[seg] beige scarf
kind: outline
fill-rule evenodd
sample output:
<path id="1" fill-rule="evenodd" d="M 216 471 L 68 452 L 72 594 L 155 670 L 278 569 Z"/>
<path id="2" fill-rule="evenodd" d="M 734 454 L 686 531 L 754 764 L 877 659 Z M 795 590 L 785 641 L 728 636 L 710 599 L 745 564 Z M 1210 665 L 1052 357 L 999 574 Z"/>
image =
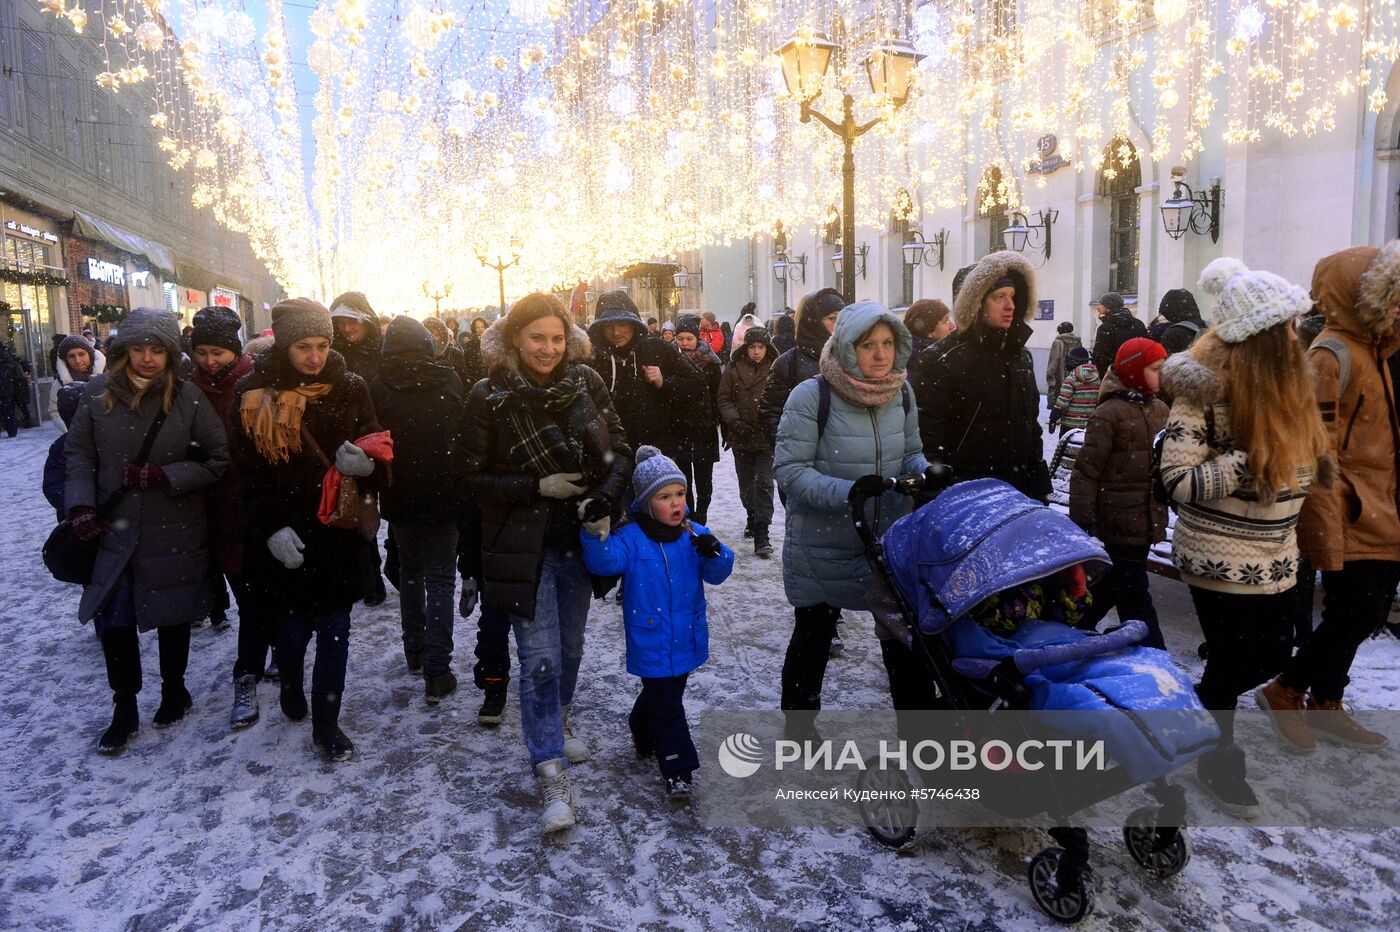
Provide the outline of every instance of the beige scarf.
<path id="1" fill-rule="evenodd" d="M 302 447 L 301 424 L 308 402 L 326 395 L 334 387 L 329 383 L 314 383 L 280 391 L 262 388 L 252 389 L 244 394 L 240 407 L 241 421 L 245 431 L 253 440 L 258 451 L 271 463 L 287 462 L 291 453 L 300 452 Z"/>

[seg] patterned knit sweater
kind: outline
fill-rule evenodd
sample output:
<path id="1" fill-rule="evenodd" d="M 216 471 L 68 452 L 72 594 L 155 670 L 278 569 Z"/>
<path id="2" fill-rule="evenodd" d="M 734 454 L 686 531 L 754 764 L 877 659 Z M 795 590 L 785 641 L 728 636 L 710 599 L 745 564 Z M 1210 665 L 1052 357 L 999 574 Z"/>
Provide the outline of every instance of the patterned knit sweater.
<path id="1" fill-rule="evenodd" d="M 1098 404 L 1101 381 L 1100 375 L 1093 363 L 1085 363 L 1073 369 L 1061 385 L 1054 408 L 1062 413 L 1061 422 L 1065 430 L 1087 427 L 1088 421 Z"/>
<path id="2" fill-rule="evenodd" d="M 1161 459 L 1162 481 L 1179 511 L 1173 535 L 1173 561 L 1187 584 L 1205 589 L 1246 594 L 1276 594 L 1294 587 L 1299 560 L 1296 533 L 1297 519 L 1313 476 L 1310 470 L 1299 469 L 1299 492 L 1283 491 L 1273 503 L 1261 503 L 1248 470 L 1246 451 L 1236 448 L 1231 434 L 1229 405 L 1224 400 L 1223 375 L 1182 354 L 1169 359 L 1162 373 L 1162 389 L 1174 398 L 1165 433 Z"/>

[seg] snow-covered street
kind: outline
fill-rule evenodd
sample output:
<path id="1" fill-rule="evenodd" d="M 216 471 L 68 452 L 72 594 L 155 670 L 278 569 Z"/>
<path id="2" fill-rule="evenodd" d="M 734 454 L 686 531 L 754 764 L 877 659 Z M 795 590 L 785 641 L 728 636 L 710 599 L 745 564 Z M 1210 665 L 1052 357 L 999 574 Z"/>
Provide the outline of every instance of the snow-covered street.
<path id="1" fill-rule="evenodd" d="M 236 629 L 195 631 L 187 680 L 196 705 L 186 720 L 167 732 L 150 728 L 159 684 L 154 636 L 143 637 L 142 730 L 128 751 L 110 760 L 92 751 L 111 709 L 101 650 L 90 629 L 74 622 L 78 589 L 52 582 L 38 554 L 54 517 L 39 488 L 51 427 L 0 440 L 0 471 L 5 477 L 0 579 L 0 928 L 11 929 L 713 928 L 970 929 L 1042 928 L 1048 924 L 1025 890 L 1026 862 L 1048 839 L 1030 831 L 930 831 L 897 855 L 861 832 L 706 830 L 692 810 L 665 801 L 655 770 L 636 761 L 624 720 L 639 687 L 624 671 L 621 617 L 614 602 L 594 602 L 575 710 L 576 727 L 594 746 L 594 758 L 572 770 L 581 824 L 554 841 L 540 839 L 537 796 L 520 730 L 514 682 L 504 726 L 491 732 L 476 725 L 480 695 L 469 682 L 476 622 L 457 621 L 455 667 L 464 685 L 434 709 L 401 658 L 397 596 L 376 608 L 356 607 L 342 726 L 358 746 L 353 763 L 329 765 L 312 751 L 309 724 L 284 721 L 272 686 L 261 686 L 262 721 L 237 735 L 228 726 Z M 1099 902 L 1090 929 L 1391 929 L 1400 927 L 1400 833 L 1240 829 L 1192 829 L 1194 860 L 1180 877 L 1158 882 L 1135 867 L 1117 832 L 1091 832 Z M 711 660 L 691 677 L 687 708 L 776 709 L 779 672 L 793 617 L 782 590 L 780 559 L 759 560 L 745 540 L 731 458 L 719 463 L 710 526 L 740 554 L 731 580 L 710 592 Z M 844 621 L 845 654 L 831 664 L 824 692 L 828 708 L 887 707 L 889 690 L 868 615 Z M 1387 637 L 1362 644 L 1350 697 L 1362 708 L 1400 708 L 1400 642 Z M 1154 594 L 1170 648 L 1194 676 L 1199 632 L 1184 585 L 1154 578 Z M 696 791 L 716 769 L 706 761 Z"/>

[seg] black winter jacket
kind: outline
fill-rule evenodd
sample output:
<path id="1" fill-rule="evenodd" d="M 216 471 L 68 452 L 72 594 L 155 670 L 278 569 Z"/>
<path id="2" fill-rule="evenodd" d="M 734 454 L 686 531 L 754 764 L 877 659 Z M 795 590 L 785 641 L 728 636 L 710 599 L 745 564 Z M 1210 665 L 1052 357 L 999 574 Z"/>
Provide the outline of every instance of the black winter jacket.
<path id="1" fill-rule="evenodd" d="M 243 427 L 240 411 L 243 395 L 255 388 L 287 389 L 306 382 L 329 382 L 333 387 L 328 394 L 307 404 L 302 423 L 332 463 L 340 444 L 380 430 L 366 382 L 346 369 L 344 357 L 333 351 L 321 373 L 310 380 L 296 372 L 283 354 L 274 350 L 256 357 L 254 371 L 237 382 L 230 420 L 231 448 L 240 479 L 239 491 L 245 521 L 244 572 L 267 585 L 274 606 L 318 614 L 351 606 L 363 596 L 359 562 L 363 542 L 357 531 L 330 528 L 317 519 L 326 467 L 307 443 L 284 462 L 273 463 L 263 456 Z M 289 571 L 268 552 L 267 538 L 283 527 L 291 527 L 305 544 L 303 566 Z M 372 491 L 382 485 L 383 467 L 377 465 L 373 474 L 359 479 L 362 490 Z"/>
<path id="2" fill-rule="evenodd" d="M 675 346 L 647 337 L 644 325 L 628 345 L 620 349 L 613 348 L 600 337 L 594 338 L 594 353 L 588 364 L 601 377 L 604 388 L 610 396 L 628 442 L 634 447 L 649 443 L 674 457 L 684 446 L 685 424 L 701 391 L 701 382 L 693 367 L 684 362 Z M 656 366 L 662 371 L 663 383 L 659 389 L 645 378 L 644 368 L 648 366 Z"/>
<path id="3" fill-rule="evenodd" d="M 788 397 L 796 386 L 807 379 L 817 376 L 819 371 L 819 350 L 815 353 L 798 345 L 777 358 L 771 370 L 760 401 L 759 412 L 760 424 L 771 448 L 776 442 L 777 430 Z"/>
<path id="4" fill-rule="evenodd" d="M 464 393 L 460 379 L 442 357 L 431 361 L 426 357 L 391 356 L 385 359 L 369 391 L 380 423 L 394 438 L 394 456 L 390 481 L 380 493 L 381 516 L 390 523 L 417 524 L 453 522 L 465 490 L 466 448 L 466 417 Z"/>
<path id="5" fill-rule="evenodd" d="M 481 509 L 481 564 L 485 607 L 533 620 L 542 561 L 547 547 L 564 552 L 579 552 L 579 500 L 560 501 L 539 495 L 538 477 L 513 470 L 508 459 L 510 436 L 487 401 L 496 380 L 490 379 L 476 383 L 467 398 L 466 468 L 468 493 Z M 621 501 L 631 478 L 633 459 L 603 380 L 589 367 L 583 366 L 588 386 L 588 402 L 592 409 L 584 439 L 586 498 L 603 496 L 613 504 L 614 521 L 621 515 Z"/>
<path id="6" fill-rule="evenodd" d="M 1129 339 L 1147 336 L 1147 329 L 1145 324 L 1125 308 L 1112 311 L 1101 318 L 1096 334 L 1091 354 L 1092 360 L 1100 373 L 1105 374 L 1109 371 L 1120 347 Z"/>
<path id="7" fill-rule="evenodd" d="M 686 444 L 693 459 L 698 462 L 717 462 L 720 457 L 720 445 L 717 431 L 721 422 L 718 409 L 719 388 L 723 370 L 719 358 L 709 346 L 701 341 L 693 358 L 681 353 L 682 360 L 692 369 L 701 388 L 686 407 L 682 424 L 685 433 L 682 439 L 683 449 Z"/>
<path id="8" fill-rule="evenodd" d="M 383 336 L 376 324 L 366 324 L 370 333 L 359 344 L 352 344 L 342 338 L 338 333 L 333 341 L 333 348 L 343 356 L 345 364 L 349 371 L 363 379 L 367 384 L 372 381 L 378 373 L 380 365 Z"/>
<path id="9" fill-rule="evenodd" d="M 1016 321 L 1008 331 L 996 331 L 979 324 L 956 333 L 927 350 L 921 364 L 922 378 L 916 396 L 925 455 L 931 462 L 940 461 L 953 467 L 955 481 L 989 477 L 1004 480 L 1032 498 L 1044 500 L 1051 490 L 1048 468 L 1044 460 L 1041 426 L 1038 421 L 1039 396 L 1031 357 L 1024 347 L 1033 330 L 1024 321 Z"/>

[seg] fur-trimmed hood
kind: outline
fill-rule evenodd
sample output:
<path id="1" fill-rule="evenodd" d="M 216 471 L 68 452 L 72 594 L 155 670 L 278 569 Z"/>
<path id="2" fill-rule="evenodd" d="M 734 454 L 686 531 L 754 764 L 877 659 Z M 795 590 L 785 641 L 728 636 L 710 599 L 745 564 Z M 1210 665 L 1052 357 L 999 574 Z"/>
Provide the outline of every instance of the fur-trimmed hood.
<path id="1" fill-rule="evenodd" d="M 488 372 L 500 367 L 519 373 L 519 358 L 510 341 L 507 326 L 509 317 L 498 319 L 480 337 L 482 359 Z M 564 365 L 584 362 L 591 358 L 592 346 L 587 333 L 577 325 L 570 323 L 567 332 Z"/>
<path id="2" fill-rule="evenodd" d="M 1325 256 L 1316 266 L 1312 281 L 1312 293 L 1329 326 L 1372 343 L 1383 335 L 1391 326 L 1388 315 L 1389 309 L 1400 302 L 1400 241 L 1392 241 L 1383 247 L 1354 247 Z"/>
<path id="3" fill-rule="evenodd" d="M 986 255 L 973 267 L 964 280 L 954 303 L 953 314 L 957 330 L 969 330 L 980 320 L 982 304 L 999 279 L 1008 278 L 1016 283 L 1015 301 L 1021 320 L 1030 323 L 1036 310 L 1034 271 L 1029 262 L 1017 253 L 1003 250 Z"/>

